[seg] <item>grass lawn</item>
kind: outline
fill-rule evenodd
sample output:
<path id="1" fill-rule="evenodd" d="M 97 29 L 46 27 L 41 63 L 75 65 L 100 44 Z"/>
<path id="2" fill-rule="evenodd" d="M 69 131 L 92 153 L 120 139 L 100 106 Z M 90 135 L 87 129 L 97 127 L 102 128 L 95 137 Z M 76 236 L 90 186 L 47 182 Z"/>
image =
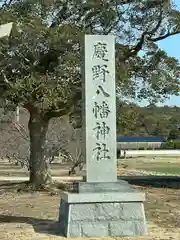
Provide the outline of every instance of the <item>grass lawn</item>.
<path id="1" fill-rule="evenodd" d="M 180 175 L 180 158 L 170 159 L 161 159 L 163 160 L 148 158 L 141 158 L 137 159 L 130 159 L 119 161 L 119 166 L 125 168 L 130 169 L 143 170 L 151 172 L 155 172 L 167 174 Z"/>
<path id="2" fill-rule="evenodd" d="M 171 174 L 180 175 L 180 167 L 172 166 L 166 166 L 158 167 L 154 166 L 153 168 L 153 166 L 147 169 L 148 170 L 149 170 L 153 172 L 163 173 L 167 174 Z"/>

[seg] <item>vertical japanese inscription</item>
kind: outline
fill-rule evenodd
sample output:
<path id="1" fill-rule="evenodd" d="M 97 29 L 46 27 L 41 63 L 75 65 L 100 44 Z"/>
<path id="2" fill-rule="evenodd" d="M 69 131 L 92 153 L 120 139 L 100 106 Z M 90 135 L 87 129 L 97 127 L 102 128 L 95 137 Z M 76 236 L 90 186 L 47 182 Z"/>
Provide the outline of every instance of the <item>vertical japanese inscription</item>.
<path id="1" fill-rule="evenodd" d="M 101 60 L 108 61 L 107 54 L 108 56 L 108 52 L 107 45 L 106 43 L 102 43 L 101 41 L 97 41 L 97 43 L 95 43 L 93 47 L 94 47 L 93 59 L 96 58 Z"/>
<path id="2" fill-rule="evenodd" d="M 94 114 L 94 116 L 96 120 L 96 126 L 92 129 L 95 131 L 96 141 L 96 146 L 93 150 L 95 153 L 95 157 L 97 161 L 103 160 L 107 160 L 111 159 L 110 152 L 107 145 L 105 141 L 108 137 L 110 131 L 110 127 L 107 125 L 106 120 L 110 111 L 107 101 L 103 101 L 102 105 L 98 105 L 98 103 L 94 102 L 95 106 L 92 110 Z M 104 86 L 108 80 L 108 76 L 110 72 L 106 63 L 109 61 L 108 58 L 108 47 L 106 43 L 105 42 L 97 41 L 93 46 L 92 61 L 93 59 L 98 60 L 99 64 L 97 65 L 93 65 L 92 68 L 92 73 L 93 79 L 91 80 L 96 81 L 97 85 L 98 84 L 96 92 L 97 95 L 102 94 L 104 98 L 109 97 L 110 97 L 110 94 L 104 90 L 105 86 Z M 98 119 L 97 110 L 95 112 L 95 107 L 100 111 L 101 109 L 101 113 Z"/>
<path id="3" fill-rule="evenodd" d="M 86 35 L 85 40 L 85 115 L 86 149 L 87 175 L 87 181 L 98 182 L 108 181 L 106 180 L 113 181 L 117 179 L 116 172 L 116 135 L 115 90 L 115 78 L 114 55 L 114 36 L 108 36 Z"/>

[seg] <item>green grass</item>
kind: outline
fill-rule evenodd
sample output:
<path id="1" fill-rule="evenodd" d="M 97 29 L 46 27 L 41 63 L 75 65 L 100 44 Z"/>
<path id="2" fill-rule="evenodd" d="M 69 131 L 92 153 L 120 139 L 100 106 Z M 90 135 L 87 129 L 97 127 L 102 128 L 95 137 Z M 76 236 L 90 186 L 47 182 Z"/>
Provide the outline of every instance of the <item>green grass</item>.
<path id="1" fill-rule="evenodd" d="M 152 160 L 144 158 L 142 159 L 138 159 L 136 160 L 134 159 L 123 161 L 120 162 L 119 166 L 123 168 L 140 170 L 144 170 L 148 172 L 157 172 L 166 174 L 171 175 L 171 174 L 176 175 L 180 175 L 180 158 L 176 159 L 169 159 L 169 161 L 164 161 L 164 159 L 160 160 L 159 158 L 157 159 Z"/>
<path id="2" fill-rule="evenodd" d="M 152 167 L 141 169 L 142 170 L 143 170 L 149 171 L 162 173 L 169 174 L 167 173 L 171 174 L 175 174 L 180 175 L 180 167 L 175 167 L 171 166 L 173 167 L 165 166 L 161 166 L 163 167 Z"/>

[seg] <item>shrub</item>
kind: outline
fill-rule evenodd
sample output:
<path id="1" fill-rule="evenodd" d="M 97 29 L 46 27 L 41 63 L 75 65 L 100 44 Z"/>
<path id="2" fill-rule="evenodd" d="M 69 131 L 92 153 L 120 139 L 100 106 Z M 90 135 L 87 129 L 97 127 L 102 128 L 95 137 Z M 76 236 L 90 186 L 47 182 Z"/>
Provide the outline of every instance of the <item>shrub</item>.
<path id="1" fill-rule="evenodd" d="M 174 141 L 174 149 L 180 149 L 180 141 Z"/>
<path id="2" fill-rule="evenodd" d="M 180 141 L 168 141 L 166 142 L 161 145 L 161 149 L 180 149 Z"/>

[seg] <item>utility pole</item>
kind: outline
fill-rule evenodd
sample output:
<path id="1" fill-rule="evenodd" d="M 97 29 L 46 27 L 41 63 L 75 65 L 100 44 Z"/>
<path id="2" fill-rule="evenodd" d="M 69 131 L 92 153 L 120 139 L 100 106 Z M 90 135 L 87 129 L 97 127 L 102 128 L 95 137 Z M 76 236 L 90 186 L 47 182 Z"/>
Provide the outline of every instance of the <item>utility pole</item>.
<path id="1" fill-rule="evenodd" d="M 16 108 L 16 121 L 19 125 L 20 117 L 20 110 L 18 105 Z"/>

